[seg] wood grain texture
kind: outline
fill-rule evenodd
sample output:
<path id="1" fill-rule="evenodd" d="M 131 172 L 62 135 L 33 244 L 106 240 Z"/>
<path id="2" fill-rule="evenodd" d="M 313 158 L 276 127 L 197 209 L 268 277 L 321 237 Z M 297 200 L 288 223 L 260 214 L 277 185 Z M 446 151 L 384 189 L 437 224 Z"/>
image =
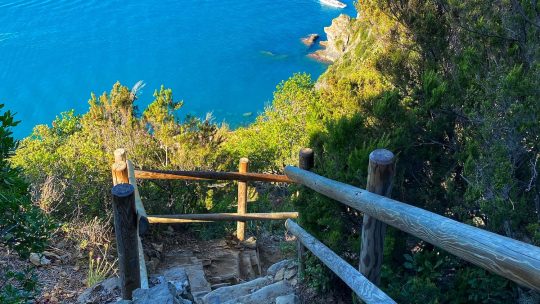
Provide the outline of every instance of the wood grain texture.
<path id="1" fill-rule="evenodd" d="M 247 183 L 244 181 L 238 181 L 238 188 L 237 213 L 241 215 L 245 214 L 247 210 Z M 243 241 L 245 238 L 245 233 L 246 221 L 237 221 L 237 233 L 236 235 L 238 240 Z M 241 158 L 239 162 L 239 173 L 246 173 L 248 170 L 249 159 L 245 158 Z"/>
<path id="2" fill-rule="evenodd" d="M 302 148 L 299 152 L 299 168 L 306 170 L 311 170 L 314 166 L 314 151 L 310 148 Z M 304 277 L 305 267 L 305 261 L 304 259 L 305 249 L 299 240 L 297 246 L 298 270 L 298 276 L 301 281 Z"/>
<path id="3" fill-rule="evenodd" d="M 129 183 L 134 187 L 135 191 L 135 203 L 137 211 L 139 218 L 148 216 L 147 215 L 147 214 L 141 199 L 138 189 L 137 182 L 136 182 L 134 166 L 131 160 L 127 160 L 128 178 Z M 149 228 L 147 227 L 138 227 L 140 228 L 139 232 L 141 235 L 146 231 L 140 231 Z"/>
<path id="4" fill-rule="evenodd" d="M 230 180 L 250 182 L 254 181 L 273 182 L 279 182 L 290 183 L 292 182 L 287 176 L 275 174 L 251 173 L 227 172 L 203 171 L 180 171 L 158 170 L 135 170 L 135 177 L 139 179 L 161 179 L 184 180 Z"/>
<path id="5" fill-rule="evenodd" d="M 386 228 L 386 224 L 364 213 L 363 220 L 361 238 L 361 246 L 359 266 L 359 271 L 372 282 L 378 286 L 380 285 L 380 272 L 383 261 L 384 243 Z M 392 152 L 384 149 L 378 149 L 369 154 L 368 174 L 367 181 L 367 190 L 380 195 L 389 196 L 391 191 L 394 174 L 394 156 Z"/>
<path id="6" fill-rule="evenodd" d="M 377 219 L 426 241 L 474 264 L 511 280 L 521 285 L 540 291 L 540 248 L 532 245 L 458 222 L 434 213 L 355 187 L 329 179 L 295 167 L 287 166 L 285 172 L 289 178 L 298 183 L 303 184 L 318 192 L 363 212 Z"/>
<path id="7" fill-rule="evenodd" d="M 135 200 L 135 204 L 137 215 L 138 227 L 137 229 L 140 236 L 148 230 L 149 224 L 146 218 L 146 213 L 139 194 L 138 189 L 134 175 L 134 167 L 132 162 L 127 159 L 127 153 L 125 149 L 119 148 L 114 151 L 115 164 L 113 164 L 113 185 L 116 185 L 120 183 L 130 183 L 134 188 Z M 139 265 L 141 284 L 141 288 L 145 289 L 149 288 L 148 283 L 148 278 L 145 260 L 144 259 L 144 254 L 142 248 L 142 242 L 139 236 L 138 238 L 139 258 Z M 115 169 L 122 170 L 121 177 L 115 177 Z"/>
<path id="8" fill-rule="evenodd" d="M 112 188 L 114 219 L 114 224 L 117 247 L 120 284 L 123 299 L 131 300 L 133 291 L 141 286 L 139 266 L 139 254 L 137 224 L 137 217 L 135 209 L 134 192 L 133 186 L 124 183 L 116 185 Z"/>
<path id="9" fill-rule="evenodd" d="M 113 164 L 111 168 L 112 174 L 112 176 L 113 186 L 119 184 L 124 183 L 128 183 L 128 176 L 127 165 L 125 161 L 118 161 L 114 163 Z"/>
<path id="10" fill-rule="evenodd" d="M 298 212 L 278 212 L 276 213 L 250 213 L 246 214 L 230 213 L 195 214 L 166 215 L 151 215 L 147 218 L 150 224 L 167 223 L 181 223 L 202 222 L 225 221 L 236 221 L 240 220 L 244 221 L 251 220 L 280 220 L 292 218 L 298 218 Z"/>
<path id="11" fill-rule="evenodd" d="M 289 219 L 285 224 L 289 232 L 296 236 L 300 242 L 316 256 L 330 269 L 339 277 L 366 303 L 396 303 L 387 295 L 352 266 L 342 259 L 330 249 L 308 233 L 293 221 Z"/>
<path id="12" fill-rule="evenodd" d="M 127 154 L 125 149 L 123 148 L 117 148 L 113 153 L 115 162 L 119 162 L 126 161 L 127 157 L 126 154 Z"/>
<path id="13" fill-rule="evenodd" d="M 142 241 L 140 236 L 146 233 L 149 228 L 149 223 L 147 219 L 147 215 L 139 193 L 137 184 L 134 172 L 134 166 L 131 160 L 126 160 L 128 175 L 128 181 L 134 188 L 135 205 L 137 214 L 137 220 L 138 224 L 137 228 L 138 234 L 139 260 L 140 270 L 141 284 L 141 288 L 145 289 L 149 289 L 148 277 L 146 265 L 144 258 L 144 253 L 142 249 Z"/>

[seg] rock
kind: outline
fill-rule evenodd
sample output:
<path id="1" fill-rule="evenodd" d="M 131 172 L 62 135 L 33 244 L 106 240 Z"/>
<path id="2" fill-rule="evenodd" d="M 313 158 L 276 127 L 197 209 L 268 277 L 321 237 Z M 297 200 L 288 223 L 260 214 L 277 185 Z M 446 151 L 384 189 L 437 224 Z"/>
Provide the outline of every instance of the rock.
<path id="1" fill-rule="evenodd" d="M 252 236 L 247 239 L 241 242 L 241 244 L 245 247 L 252 249 L 256 249 L 257 245 L 257 241 L 255 237 Z"/>
<path id="2" fill-rule="evenodd" d="M 297 273 L 297 269 L 295 268 L 291 268 L 286 270 L 285 270 L 284 274 L 284 278 L 285 280 L 289 280 L 293 278 L 296 274 Z"/>
<path id="3" fill-rule="evenodd" d="M 287 267 L 288 264 L 292 262 L 292 260 L 287 259 L 278 262 L 270 266 L 267 270 L 267 275 L 274 276 L 275 276 L 278 271 L 282 268 Z"/>
<path id="4" fill-rule="evenodd" d="M 341 55 L 354 46 L 354 34 L 355 30 L 354 26 L 354 21 L 349 15 L 342 14 L 332 20 L 332 24 L 328 27 L 324 28 L 328 40 L 325 42 L 320 42 L 321 46 L 325 47 L 324 49 L 315 51 L 315 52 L 308 55 L 310 57 L 316 60 L 327 62 L 333 62 L 338 59 Z"/>
<path id="5" fill-rule="evenodd" d="M 159 284 L 149 289 L 136 289 L 133 293 L 133 298 L 132 303 L 135 304 L 182 304 L 183 302 L 178 299 L 177 296 L 176 290 L 174 285 L 170 283 L 162 283 L 164 284 Z"/>
<path id="6" fill-rule="evenodd" d="M 159 265 L 159 260 L 157 259 L 151 259 L 146 261 L 146 267 L 148 272 L 150 273 L 154 273 L 158 267 Z"/>
<path id="7" fill-rule="evenodd" d="M 294 294 L 288 294 L 288 295 L 276 297 L 276 304 L 299 304 L 300 302 L 299 297 Z"/>
<path id="8" fill-rule="evenodd" d="M 212 262 L 210 259 L 204 259 L 200 262 L 202 262 L 202 264 L 204 267 L 209 266 L 213 263 Z"/>
<path id="9" fill-rule="evenodd" d="M 163 243 L 159 244 L 155 243 L 151 243 L 154 249 L 160 253 L 164 252 L 163 251 L 164 246 Z"/>
<path id="10" fill-rule="evenodd" d="M 224 287 L 231 286 L 231 284 L 229 283 L 217 283 L 219 284 L 215 284 L 211 285 L 212 290 L 215 290 L 219 288 Z"/>
<path id="11" fill-rule="evenodd" d="M 52 252 L 48 251 L 43 251 L 43 255 L 48 258 L 52 260 L 62 261 L 61 260 L 63 259 L 60 256 Z"/>
<path id="12" fill-rule="evenodd" d="M 109 292 L 114 290 L 118 288 L 119 290 L 120 286 L 120 279 L 117 277 L 112 277 L 107 279 L 106 279 L 100 283 L 101 285 L 104 289 L 105 290 Z"/>
<path id="13" fill-rule="evenodd" d="M 42 266 L 47 265 L 51 263 L 52 262 L 48 259 L 42 254 L 35 253 L 31 253 L 29 259 L 31 263 L 37 266 Z"/>
<path id="14" fill-rule="evenodd" d="M 312 46 L 315 42 L 315 41 L 319 39 L 320 36 L 318 34 L 314 33 L 313 34 L 309 34 L 309 35 L 301 39 L 301 42 L 307 46 Z"/>
<path id="15" fill-rule="evenodd" d="M 179 294 L 186 294 L 190 293 L 190 282 L 186 270 L 182 267 L 175 267 L 164 271 L 163 275 L 166 280 L 174 286 Z"/>
<path id="16" fill-rule="evenodd" d="M 289 281 L 289 284 L 293 286 L 296 286 L 298 284 L 298 280 L 297 278 L 293 278 L 293 279 Z"/>
<path id="17" fill-rule="evenodd" d="M 202 299 L 202 304 L 209 304 L 224 303 L 232 300 L 237 299 L 252 293 L 256 290 L 260 289 L 263 287 L 272 283 L 272 277 L 262 277 L 251 281 L 244 283 L 231 286 L 223 287 L 217 289 L 206 294 Z"/>
<path id="18" fill-rule="evenodd" d="M 284 279 L 285 268 L 280 268 L 282 269 L 279 269 L 274 278 L 274 281 L 280 281 Z"/>
<path id="19" fill-rule="evenodd" d="M 159 284 L 165 283 L 166 281 L 165 277 L 161 275 L 155 276 L 157 275 L 153 275 L 148 278 L 149 283 L 149 287 L 151 287 L 155 286 Z"/>
<path id="20" fill-rule="evenodd" d="M 280 296 L 289 294 L 293 292 L 293 288 L 284 281 L 280 281 L 267 286 L 265 286 L 247 295 L 231 300 L 223 303 L 226 304 L 237 304 L 235 303 L 250 304 L 273 303 L 276 298 Z"/>
<path id="21" fill-rule="evenodd" d="M 77 299 L 77 303 L 82 303 L 80 304 L 89 303 L 94 303 L 99 301 L 99 299 L 112 297 L 117 294 L 120 295 L 119 278 L 117 277 L 111 277 L 100 282 L 86 289 L 81 293 Z"/>

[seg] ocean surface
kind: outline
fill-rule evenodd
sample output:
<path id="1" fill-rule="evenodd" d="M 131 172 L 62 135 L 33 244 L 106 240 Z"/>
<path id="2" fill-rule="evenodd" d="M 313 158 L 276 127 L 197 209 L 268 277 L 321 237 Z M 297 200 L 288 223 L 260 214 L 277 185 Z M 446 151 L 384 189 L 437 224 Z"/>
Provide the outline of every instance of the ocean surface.
<path id="1" fill-rule="evenodd" d="M 184 100 L 184 106 L 179 113 L 180 118 L 188 114 L 204 117 L 207 112 L 212 112 L 218 122 L 225 121 L 233 126 L 249 123 L 270 102 L 276 85 L 296 72 L 308 72 L 315 80 L 327 67 L 306 57 L 312 50 L 303 45 L 299 39 L 311 33 L 319 33 L 325 38 L 323 30 L 339 13 L 356 14 L 351 0 L 343 1 L 349 5 L 346 9 L 335 9 L 320 4 L 318 0 L 235 0 L 175 0 L 120 1 L 92 0 L 44 0 L 30 1 L 0 0 L 0 102 L 16 113 L 16 118 L 23 122 L 13 131 L 18 138 L 28 135 L 36 124 L 48 124 L 61 112 L 73 109 L 78 113 L 86 113 L 91 92 L 98 94 L 110 90 L 116 80 L 131 88 L 139 79 L 147 83 L 136 103 L 142 111 L 152 100 L 152 93 L 162 85 L 172 88 L 175 100 Z"/>

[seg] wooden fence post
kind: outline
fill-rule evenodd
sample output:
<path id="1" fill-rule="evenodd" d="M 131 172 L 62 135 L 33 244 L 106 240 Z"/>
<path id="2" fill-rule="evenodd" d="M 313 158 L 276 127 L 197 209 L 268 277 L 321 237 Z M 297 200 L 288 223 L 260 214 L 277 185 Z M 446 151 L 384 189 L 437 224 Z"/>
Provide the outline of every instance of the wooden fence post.
<path id="1" fill-rule="evenodd" d="M 237 214 L 246 214 L 247 208 L 247 182 L 238 181 L 238 201 Z M 237 221 L 237 239 L 242 242 L 245 238 L 245 231 L 246 221 Z M 239 173 L 245 173 L 248 171 L 248 167 L 249 159 L 247 158 L 241 158 L 239 164 Z"/>
<path id="2" fill-rule="evenodd" d="M 361 241 L 360 261 L 359 268 L 360 272 L 372 282 L 376 285 L 380 285 L 380 272 L 383 260 L 384 241 L 386 229 L 386 224 L 368 215 L 364 214 L 363 219 Z M 386 196 L 390 195 L 395 171 L 394 156 L 392 152 L 385 149 L 377 149 L 370 153 L 369 158 L 367 185 L 367 191 Z"/>
<path id="3" fill-rule="evenodd" d="M 134 187 L 130 184 L 126 183 L 116 184 L 112 189 L 114 220 L 114 224 L 117 247 L 119 270 L 120 285 L 123 299 L 132 300 L 132 292 L 136 289 L 141 287 L 139 257 L 137 217 L 135 203 Z"/>
<path id="4" fill-rule="evenodd" d="M 311 170 L 314 165 L 314 151 L 310 148 L 302 148 L 299 153 L 299 168 L 305 170 Z M 297 240 L 298 267 L 298 279 L 302 280 L 305 270 L 305 262 L 304 260 L 305 248 L 299 240 Z"/>
<path id="5" fill-rule="evenodd" d="M 125 183 L 129 183 L 128 172 L 126 153 L 125 149 L 120 149 L 114 150 L 114 155 L 115 161 L 112 166 L 112 173 L 113 185 Z"/>

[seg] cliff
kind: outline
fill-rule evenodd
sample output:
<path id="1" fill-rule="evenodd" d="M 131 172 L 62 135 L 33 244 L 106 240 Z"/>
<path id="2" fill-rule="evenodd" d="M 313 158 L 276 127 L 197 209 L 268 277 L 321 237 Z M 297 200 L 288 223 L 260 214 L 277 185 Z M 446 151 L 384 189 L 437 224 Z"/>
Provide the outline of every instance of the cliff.
<path id="1" fill-rule="evenodd" d="M 324 28 L 324 31 L 327 35 L 327 40 L 319 43 L 325 48 L 310 54 L 309 56 L 317 60 L 327 62 L 335 62 L 340 56 L 353 47 L 354 43 L 355 24 L 354 19 L 347 15 L 341 13 L 337 18 L 333 19 L 331 25 Z"/>

